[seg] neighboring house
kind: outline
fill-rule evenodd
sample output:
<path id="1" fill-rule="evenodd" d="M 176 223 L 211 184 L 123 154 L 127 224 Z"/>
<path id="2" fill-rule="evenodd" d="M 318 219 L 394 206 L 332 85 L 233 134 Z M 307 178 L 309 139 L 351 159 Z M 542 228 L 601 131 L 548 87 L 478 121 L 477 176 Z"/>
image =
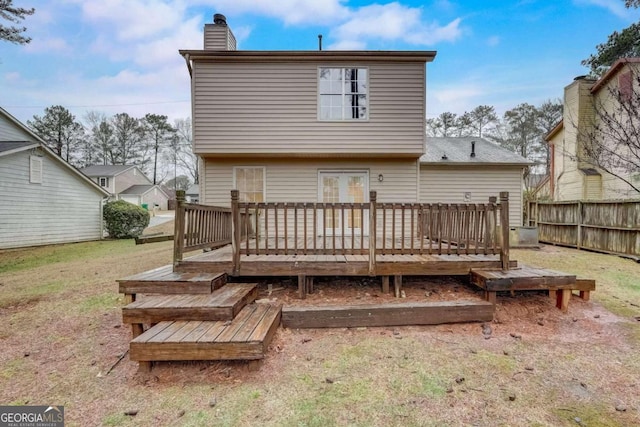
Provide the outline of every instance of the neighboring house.
<path id="1" fill-rule="evenodd" d="M 639 198 L 640 194 L 623 180 L 640 183 L 640 171 L 617 171 L 622 179 L 604 171 L 591 161 L 585 151 L 585 145 L 589 143 L 589 137 L 595 126 L 602 126 L 598 111 L 613 111 L 621 106 L 616 98 L 611 96 L 612 91 L 628 92 L 630 96 L 639 96 L 638 77 L 640 69 L 640 58 L 626 58 L 616 62 L 602 78 L 595 80 L 584 77 L 578 77 L 564 89 L 564 110 L 563 119 L 545 138 L 550 145 L 551 155 L 551 175 L 548 185 L 548 191 L 554 201 L 581 200 L 603 200 Z M 619 153 L 624 158 L 628 153 Z"/>
<path id="2" fill-rule="evenodd" d="M 82 169 L 82 172 L 110 193 L 112 199 L 116 200 L 121 199 L 137 205 L 141 205 L 146 204 L 150 210 L 155 206 L 162 210 L 166 210 L 168 201 L 170 197 L 166 193 L 160 186 L 154 185 L 138 167 L 133 165 L 95 165 Z"/>
<path id="3" fill-rule="evenodd" d="M 102 202 L 109 194 L 48 148 L 42 140 L 23 124 L 0 107 L 0 249 L 95 240 L 101 239 L 103 234 L 102 213 Z"/>
<path id="4" fill-rule="evenodd" d="M 512 191 L 513 204 L 519 212 L 523 176 L 515 172 L 520 167 L 514 167 L 513 182 L 505 183 L 502 166 L 491 163 L 477 167 L 460 162 L 449 168 L 427 163 L 421 166 L 426 144 L 426 64 L 435 58 L 435 51 L 235 51 L 235 39 L 223 16 L 216 15 L 214 24 L 205 24 L 203 50 L 181 50 L 191 76 L 194 144 L 194 152 L 202 158 L 199 201 L 205 204 L 229 206 L 231 189 L 239 190 L 241 200 L 287 202 L 367 202 L 371 190 L 376 190 L 378 201 L 404 203 L 452 200 L 462 203 L 464 193 L 471 192 L 471 200 L 485 202 L 500 191 Z M 491 178 L 482 168 L 497 170 L 486 190 L 480 191 L 477 185 L 479 172 Z M 519 225 L 522 219 L 518 216 L 511 221 Z"/>
<path id="5" fill-rule="evenodd" d="M 193 184 L 185 191 L 186 200 L 191 203 L 199 203 L 199 188 L 198 184 Z"/>
<path id="6" fill-rule="evenodd" d="M 119 199 L 141 206 L 145 206 L 150 209 L 168 210 L 168 205 L 169 195 L 165 193 L 161 186 L 155 185 L 134 185 L 119 193 Z"/>

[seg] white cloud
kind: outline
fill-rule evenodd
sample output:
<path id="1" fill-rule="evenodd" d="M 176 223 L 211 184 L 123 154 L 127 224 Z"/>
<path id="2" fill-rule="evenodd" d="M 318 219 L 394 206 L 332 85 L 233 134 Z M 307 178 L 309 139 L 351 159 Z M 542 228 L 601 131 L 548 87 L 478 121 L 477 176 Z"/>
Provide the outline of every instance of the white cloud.
<path id="1" fill-rule="evenodd" d="M 425 23 L 422 18 L 422 9 L 407 7 L 395 2 L 384 5 L 375 4 L 356 9 L 349 14 L 347 21 L 338 26 L 331 34 L 337 39 L 336 45 L 363 43 L 366 39 L 379 39 L 387 41 L 403 41 L 407 43 L 426 46 L 443 41 L 454 41 L 460 37 L 462 33 L 460 26 L 460 18 L 454 20 L 445 26 L 441 26 L 435 22 L 431 23 Z"/>
<path id="2" fill-rule="evenodd" d="M 576 5 L 591 5 L 601 7 L 607 9 L 611 13 L 619 17 L 623 18 L 627 18 L 631 15 L 629 9 L 625 8 L 623 1 L 619 0 L 575 0 Z"/>
<path id="3" fill-rule="evenodd" d="M 487 45 L 491 47 L 495 47 L 495 46 L 499 45 L 501 40 L 499 36 L 495 36 L 494 34 L 494 36 L 490 36 L 487 40 Z"/>
<path id="4" fill-rule="evenodd" d="M 337 42 L 330 45 L 328 47 L 329 50 L 364 50 L 366 47 L 366 43 L 362 41 L 348 40 L 344 40 Z"/>
<path id="5" fill-rule="evenodd" d="M 185 6 L 182 1 L 142 0 L 80 0 L 84 18 L 103 27 L 101 28 L 115 29 L 115 35 L 117 39 L 124 41 L 138 40 L 153 37 L 160 33 L 179 26 L 184 18 Z"/>
<path id="6" fill-rule="evenodd" d="M 71 48 L 68 44 L 65 39 L 58 37 L 34 37 L 30 43 L 25 46 L 25 51 L 32 53 L 43 53 L 41 52 L 50 53 L 71 53 Z"/>
<path id="7" fill-rule="evenodd" d="M 249 13 L 266 16 L 282 20 L 286 25 L 313 24 L 319 24 L 330 25 L 332 20 L 342 20 L 348 13 L 348 9 L 341 4 L 345 1 L 339 0 L 222 0 L 201 0 L 200 3 L 207 5 L 215 9 L 219 13 L 238 14 L 245 13 Z"/>

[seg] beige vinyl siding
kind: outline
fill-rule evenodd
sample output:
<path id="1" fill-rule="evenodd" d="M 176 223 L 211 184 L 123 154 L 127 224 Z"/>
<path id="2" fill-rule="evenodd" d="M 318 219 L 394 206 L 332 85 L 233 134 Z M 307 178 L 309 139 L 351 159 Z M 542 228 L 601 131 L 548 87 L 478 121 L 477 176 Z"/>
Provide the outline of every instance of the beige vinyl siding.
<path id="1" fill-rule="evenodd" d="M 476 167 L 469 166 L 461 167 L 443 167 L 422 165 L 420 169 L 420 202 L 427 203 L 465 203 L 464 196 L 465 191 L 471 193 L 470 203 L 486 203 L 491 196 L 499 197 L 499 192 L 509 191 L 509 201 L 510 205 L 509 218 L 510 226 L 522 226 L 522 169 L 518 167 L 492 166 Z"/>
<path id="2" fill-rule="evenodd" d="M 270 202 L 318 202 L 318 171 L 331 170 L 367 171 L 369 175 L 369 190 L 377 191 L 377 201 L 415 203 L 417 192 L 416 160 L 372 161 L 347 161 L 311 159 L 264 159 L 260 161 L 245 159 L 205 159 L 205 172 L 206 189 L 201 195 L 201 202 L 208 205 L 230 206 L 230 191 L 233 187 L 233 166 L 264 166 L 266 174 L 266 188 L 265 201 Z M 378 181 L 379 174 L 383 174 L 383 182 Z"/>
<path id="3" fill-rule="evenodd" d="M 261 154 L 328 156 L 338 157 L 351 154 L 388 155 L 399 157 L 417 157 L 423 153 L 425 133 L 425 64 L 420 62 L 412 63 L 346 63 L 333 61 L 319 62 L 235 63 L 231 60 L 215 62 L 195 62 L 194 67 L 194 86 L 193 105 L 195 152 L 199 154 L 255 156 Z M 366 67 L 369 71 L 369 119 L 360 121 L 319 121 L 317 115 L 317 79 L 319 66 L 328 67 Z"/>
<path id="4" fill-rule="evenodd" d="M 303 159 L 286 159 L 282 160 L 268 159 L 264 161 L 250 161 L 246 159 L 225 159 L 221 160 L 205 159 L 206 193 L 201 194 L 201 203 L 220 206 L 230 206 L 230 191 L 233 187 L 233 166 L 264 166 L 266 174 L 266 202 L 319 202 L 318 192 L 319 188 L 318 179 L 319 171 L 363 171 L 368 173 L 369 179 L 368 186 L 370 191 L 377 191 L 377 202 L 412 203 L 416 202 L 417 190 L 417 164 L 415 160 L 375 161 L 368 162 Z M 294 236 L 293 217 L 293 210 L 288 211 L 288 236 Z M 309 210 L 307 225 L 309 232 L 313 229 L 312 215 Z M 300 234 L 303 227 L 302 212 L 298 219 Z M 281 213 L 278 219 L 280 231 L 283 227 L 283 216 Z M 270 235 L 274 236 L 274 226 L 270 225 Z M 401 219 L 398 215 L 395 222 L 400 223 Z M 381 173 L 384 181 L 378 181 Z"/>
<path id="5" fill-rule="evenodd" d="M 41 185 L 29 183 L 29 164 L 30 150 L 20 152 L 0 157 L 0 248 L 10 248 L 101 239 L 102 233 L 101 207 L 102 195 L 88 184 L 84 182 L 67 168 L 41 151 L 43 162 Z"/>
<path id="6" fill-rule="evenodd" d="M 11 141 L 15 142 L 22 141 L 33 141 L 34 138 L 26 132 L 19 128 L 12 122 L 5 117 L 4 115 L 0 114 L 0 141 Z"/>
<path id="7" fill-rule="evenodd" d="M 584 200 L 602 200 L 602 175 L 586 175 L 584 178 Z"/>
<path id="8" fill-rule="evenodd" d="M 204 33 L 204 50 L 236 50 L 236 39 L 228 26 L 223 26 L 211 24 L 205 24 Z"/>

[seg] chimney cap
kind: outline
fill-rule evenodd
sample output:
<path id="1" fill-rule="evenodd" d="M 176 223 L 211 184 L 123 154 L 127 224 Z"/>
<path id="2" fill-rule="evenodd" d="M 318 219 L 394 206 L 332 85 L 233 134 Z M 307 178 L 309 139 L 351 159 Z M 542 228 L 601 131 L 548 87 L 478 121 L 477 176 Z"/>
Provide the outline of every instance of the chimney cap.
<path id="1" fill-rule="evenodd" d="M 225 15 L 217 13 L 215 15 L 214 13 L 213 20 L 214 24 L 218 25 L 222 25 L 226 26 L 227 24 Z"/>

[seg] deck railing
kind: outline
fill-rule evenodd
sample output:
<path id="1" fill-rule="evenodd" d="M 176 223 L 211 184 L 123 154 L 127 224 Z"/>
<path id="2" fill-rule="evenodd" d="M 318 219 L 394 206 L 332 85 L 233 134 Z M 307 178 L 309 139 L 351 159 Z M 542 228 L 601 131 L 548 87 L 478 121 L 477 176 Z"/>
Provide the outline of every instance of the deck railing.
<path id="1" fill-rule="evenodd" d="M 183 251 L 232 243 L 234 272 L 239 272 L 242 255 L 356 255 L 368 258 L 370 274 L 375 274 L 376 255 L 387 255 L 500 254 L 502 268 L 507 269 L 509 261 L 509 212 L 508 193 L 500 193 L 500 204 L 494 196 L 487 203 L 475 204 L 379 203 L 375 191 L 370 192 L 369 203 L 313 203 L 239 202 L 237 189 L 231 191 L 231 209 L 208 207 L 178 202 L 176 221 L 176 262 L 180 261 Z M 187 222 L 186 235 L 180 235 L 179 228 L 186 229 L 180 218 Z M 184 207 L 181 215 L 180 206 Z"/>

